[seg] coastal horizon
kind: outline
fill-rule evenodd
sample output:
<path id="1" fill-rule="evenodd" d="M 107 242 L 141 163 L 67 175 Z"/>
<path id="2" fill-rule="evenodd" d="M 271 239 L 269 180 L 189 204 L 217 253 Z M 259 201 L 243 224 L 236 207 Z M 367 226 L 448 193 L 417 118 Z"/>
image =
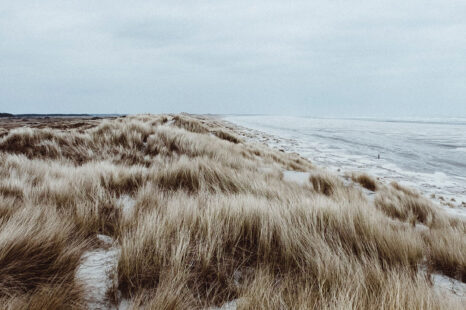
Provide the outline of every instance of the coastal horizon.
<path id="1" fill-rule="evenodd" d="M 31 3 L 21 0 L 1 2 L 0 24 L 0 310 L 353 310 L 464 310 L 466 301 L 466 8 L 465 0 L 359 0 L 333 1 L 317 0 L 197 1 L 45 0 Z"/>

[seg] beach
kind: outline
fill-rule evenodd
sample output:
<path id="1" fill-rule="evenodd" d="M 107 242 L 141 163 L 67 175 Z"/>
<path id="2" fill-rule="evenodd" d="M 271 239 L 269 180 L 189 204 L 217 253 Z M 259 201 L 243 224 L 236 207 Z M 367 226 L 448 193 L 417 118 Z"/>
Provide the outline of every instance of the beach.
<path id="1" fill-rule="evenodd" d="M 395 181 L 417 189 L 453 215 L 466 217 L 466 119 L 331 119 L 258 115 L 256 116 L 224 116 L 225 120 L 256 131 L 251 138 L 275 148 L 297 153 L 343 177 L 345 172 L 358 171 L 368 173 L 385 182 Z"/>

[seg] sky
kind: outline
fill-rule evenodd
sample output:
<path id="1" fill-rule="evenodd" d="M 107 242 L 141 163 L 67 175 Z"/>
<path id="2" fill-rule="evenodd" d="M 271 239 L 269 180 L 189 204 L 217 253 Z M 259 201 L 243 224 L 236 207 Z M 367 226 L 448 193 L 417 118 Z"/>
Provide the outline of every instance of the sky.
<path id="1" fill-rule="evenodd" d="M 21 113 L 163 113 L 276 114 L 330 117 L 429 117 L 433 116 L 466 117 L 466 1 L 462 0 L 330 0 L 196 1 L 187 0 L 147 1 L 92 0 L 68 1 L 63 0 L 13 1 L 0 0 L 0 112 Z"/>

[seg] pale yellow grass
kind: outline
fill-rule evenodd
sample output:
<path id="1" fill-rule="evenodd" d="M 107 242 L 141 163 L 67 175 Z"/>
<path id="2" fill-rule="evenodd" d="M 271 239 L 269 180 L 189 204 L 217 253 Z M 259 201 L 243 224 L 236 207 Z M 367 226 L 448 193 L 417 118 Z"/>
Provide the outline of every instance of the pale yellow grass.
<path id="1" fill-rule="evenodd" d="M 133 308 L 164 309 L 200 309 L 236 300 L 238 309 L 461 309 L 461 301 L 450 294 L 442 296 L 432 287 L 428 273 L 435 271 L 465 282 L 466 266 L 465 223 L 447 216 L 419 194 L 398 185 L 377 184 L 369 175 L 355 180 L 377 192 L 374 202 L 367 198 L 361 190 L 318 168 L 296 154 L 287 154 L 247 141 L 246 136 L 229 124 L 206 117 L 183 115 L 141 115 L 102 121 L 86 129 L 17 128 L 9 130 L 0 140 L 0 302 L 5 309 L 29 309 L 84 308 L 86 295 L 75 275 L 84 251 L 100 246 L 97 234 L 112 236 L 121 249 L 115 276 L 118 282 L 108 293 L 109 303 L 118 304 L 122 298 L 128 300 Z M 282 170 L 311 171 L 309 183 L 303 185 L 283 180 Z M 133 200 L 135 205 L 128 213 L 122 209 L 121 197 Z M 418 228 L 418 224 L 427 225 L 427 230 Z"/>

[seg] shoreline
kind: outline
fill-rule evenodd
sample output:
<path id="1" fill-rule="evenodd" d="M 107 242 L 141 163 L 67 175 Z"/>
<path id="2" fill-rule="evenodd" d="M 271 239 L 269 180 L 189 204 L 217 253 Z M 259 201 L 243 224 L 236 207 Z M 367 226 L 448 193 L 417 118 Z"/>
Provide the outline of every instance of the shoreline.
<path id="1" fill-rule="evenodd" d="M 453 216 L 459 216 L 466 219 L 466 194 L 451 193 L 447 191 L 437 183 L 436 185 L 432 185 L 423 181 L 418 177 L 424 174 L 417 172 L 413 172 L 397 167 L 393 167 L 391 174 L 389 168 L 382 169 L 372 168 L 366 163 L 357 164 L 351 166 L 336 162 L 332 164 L 327 162 L 317 162 L 319 166 L 346 179 L 348 175 L 354 172 L 361 173 L 366 173 L 375 177 L 382 182 L 388 183 L 395 181 L 402 185 L 417 189 L 421 194 L 430 199 L 438 206 Z M 316 162 L 312 156 L 306 156 L 303 152 L 303 148 L 296 139 L 281 137 L 274 133 L 266 132 L 264 128 L 261 129 L 249 128 L 237 123 L 229 116 L 223 116 L 222 120 L 234 126 L 249 139 L 254 142 L 258 142 L 278 150 L 296 153 L 316 164 Z M 424 173 L 429 179 L 435 175 L 443 173 L 438 172 L 433 174 Z M 400 175 L 399 171 L 404 171 L 403 175 Z M 408 177 L 411 173 L 412 177 Z"/>

